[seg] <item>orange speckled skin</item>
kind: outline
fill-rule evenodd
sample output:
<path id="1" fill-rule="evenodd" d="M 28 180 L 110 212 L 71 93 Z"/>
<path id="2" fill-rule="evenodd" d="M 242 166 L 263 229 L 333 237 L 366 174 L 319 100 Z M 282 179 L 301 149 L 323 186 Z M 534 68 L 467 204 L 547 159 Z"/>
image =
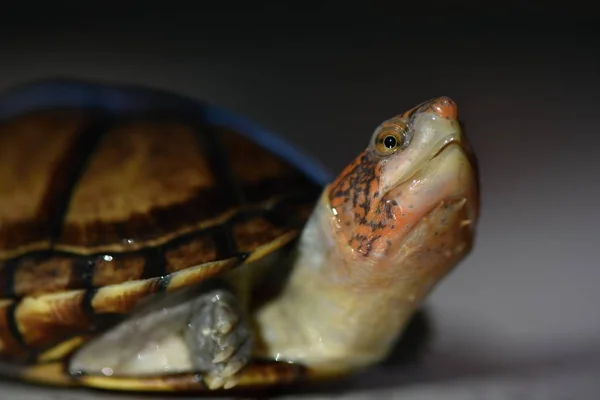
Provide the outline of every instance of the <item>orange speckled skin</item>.
<path id="1" fill-rule="evenodd" d="M 392 208 L 381 203 L 381 197 L 379 191 L 379 184 L 381 173 L 381 165 L 370 150 L 365 150 L 354 162 L 350 164 L 333 184 L 330 189 L 330 199 L 331 205 L 335 210 L 343 209 L 347 212 L 339 212 L 339 220 L 345 227 L 356 227 L 351 233 L 348 239 L 348 245 L 360 253 L 366 255 L 370 253 L 375 245 L 377 249 L 382 246 L 381 242 L 385 239 L 385 232 L 393 227 L 393 223 L 390 222 L 393 217 L 393 212 Z"/>
<path id="2" fill-rule="evenodd" d="M 400 207 L 396 199 L 380 191 L 380 183 L 382 172 L 382 168 L 388 159 L 377 154 L 373 142 L 351 163 L 346 167 L 329 187 L 329 200 L 332 208 L 336 210 L 338 216 L 338 220 L 348 233 L 340 235 L 339 240 L 347 240 L 347 244 L 358 253 L 366 256 L 372 253 L 383 254 L 389 249 L 392 243 L 389 237 L 395 230 L 402 228 L 397 221 L 404 221 L 404 225 L 418 221 L 410 218 L 410 208 Z M 441 97 L 432 101 L 428 101 L 384 122 L 380 126 L 380 130 L 392 128 L 399 123 L 409 123 L 412 116 L 422 112 L 433 112 L 445 119 L 457 119 L 457 107 L 455 102 L 447 97 Z"/>

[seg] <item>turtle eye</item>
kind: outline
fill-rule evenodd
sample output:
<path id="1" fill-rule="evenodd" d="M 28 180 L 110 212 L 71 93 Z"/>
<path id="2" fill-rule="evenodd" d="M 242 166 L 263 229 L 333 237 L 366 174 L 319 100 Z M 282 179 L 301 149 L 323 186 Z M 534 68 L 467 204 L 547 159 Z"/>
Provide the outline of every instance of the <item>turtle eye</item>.
<path id="1" fill-rule="evenodd" d="M 380 127 L 374 136 L 374 146 L 378 153 L 382 155 L 388 155 L 404 148 L 408 145 L 408 139 L 406 125 L 396 123 L 392 125 Z"/>
<path id="2" fill-rule="evenodd" d="M 398 141 L 395 135 L 387 135 L 383 140 L 383 145 L 388 149 L 393 149 L 398 145 Z"/>

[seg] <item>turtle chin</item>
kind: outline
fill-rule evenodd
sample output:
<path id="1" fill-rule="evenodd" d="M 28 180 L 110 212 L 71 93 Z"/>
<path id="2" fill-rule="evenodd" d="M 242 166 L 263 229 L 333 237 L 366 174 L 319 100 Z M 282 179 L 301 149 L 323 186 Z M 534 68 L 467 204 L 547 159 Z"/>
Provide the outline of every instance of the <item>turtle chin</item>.
<path id="1" fill-rule="evenodd" d="M 443 274 L 452 268 L 472 245 L 473 231 L 478 209 L 477 185 L 475 172 L 467 154 L 459 141 L 449 140 L 424 163 L 410 179 L 406 180 L 386 193 L 384 203 L 394 205 L 392 229 L 388 232 L 385 250 L 377 254 L 378 260 L 374 262 L 375 268 L 385 279 L 418 282 L 427 290 L 440 279 Z"/>

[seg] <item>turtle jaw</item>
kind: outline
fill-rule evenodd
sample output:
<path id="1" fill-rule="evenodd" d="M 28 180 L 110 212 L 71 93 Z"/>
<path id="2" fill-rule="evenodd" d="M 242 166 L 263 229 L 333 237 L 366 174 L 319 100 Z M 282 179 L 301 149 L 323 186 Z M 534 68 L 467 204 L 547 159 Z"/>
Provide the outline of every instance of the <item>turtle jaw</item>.
<path id="1" fill-rule="evenodd" d="M 399 293 L 403 291 L 401 287 L 417 273 L 421 274 L 430 271 L 437 276 L 440 269 L 449 270 L 455 265 L 427 254 L 446 251 L 445 246 L 452 246 L 456 237 L 462 242 L 453 245 L 458 249 L 470 249 L 478 212 L 478 195 L 475 171 L 462 143 L 450 137 L 444 144 L 437 147 L 435 152 L 407 179 L 403 179 L 387 190 L 378 205 L 380 210 L 369 214 L 380 219 L 366 221 L 361 225 L 339 224 L 339 216 L 332 215 L 325 229 L 329 229 L 333 234 L 338 262 L 330 273 L 336 275 L 335 281 L 344 282 L 349 286 L 366 294 L 388 288 Z M 371 245 L 366 252 L 348 245 L 348 239 L 358 231 L 365 235 L 364 241 Z M 410 260 L 418 254 L 430 261 L 416 265 Z M 439 242 L 439 238 L 448 235 L 448 244 Z"/>
<path id="2" fill-rule="evenodd" d="M 465 150 L 460 143 L 450 142 L 409 180 L 387 194 L 402 207 L 397 221 L 404 219 L 407 223 L 408 229 L 392 231 L 389 238 L 392 244 L 388 249 L 387 254 L 381 258 L 379 263 L 372 263 L 384 276 L 402 281 L 411 280 L 418 276 L 430 274 L 432 279 L 428 286 L 440 280 L 442 276 L 455 266 L 457 262 L 471 248 L 478 211 L 478 198 L 476 174 Z"/>
<path id="3" fill-rule="evenodd" d="M 417 111 L 407 113 L 395 119 L 406 121 L 410 141 L 406 147 L 384 158 L 372 148 L 368 148 L 351 164 L 340 175 L 328 188 L 331 214 L 331 224 L 327 228 L 338 243 L 340 253 L 345 265 L 375 264 L 391 259 L 396 248 L 402 245 L 406 237 L 426 214 L 442 202 L 449 202 L 463 198 L 467 199 L 470 219 L 475 219 L 477 211 L 477 188 L 474 182 L 476 178 L 466 139 L 456 118 L 456 104 L 448 98 L 441 98 L 417 107 Z M 349 275 L 356 275 L 356 271 L 352 271 Z"/>
<path id="4" fill-rule="evenodd" d="M 411 240 L 411 235 L 419 232 L 419 242 L 412 244 L 414 251 L 434 251 L 439 244 L 433 245 L 442 230 L 451 229 L 450 235 L 462 235 L 464 230 L 470 238 L 465 241 L 470 242 L 473 235 L 479 207 L 478 178 L 472 153 L 457 118 L 456 105 L 452 100 L 443 97 L 431 102 L 426 111 L 413 116 L 411 122 L 413 133 L 413 142 L 409 147 L 407 154 L 400 153 L 390 159 L 382 168 L 381 190 L 385 192 L 384 201 L 396 205 L 393 214 L 393 221 L 396 229 L 390 229 L 386 241 L 390 244 L 381 261 L 392 269 L 406 270 L 403 250 Z M 440 207 L 446 210 L 444 218 L 438 221 L 432 216 L 440 212 Z M 461 219 L 458 226 L 450 226 L 449 222 L 457 218 Z M 471 243 L 463 243 L 459 247 L 470 248 Z M 433 263 L 444 264 L 441 260 Z"/>

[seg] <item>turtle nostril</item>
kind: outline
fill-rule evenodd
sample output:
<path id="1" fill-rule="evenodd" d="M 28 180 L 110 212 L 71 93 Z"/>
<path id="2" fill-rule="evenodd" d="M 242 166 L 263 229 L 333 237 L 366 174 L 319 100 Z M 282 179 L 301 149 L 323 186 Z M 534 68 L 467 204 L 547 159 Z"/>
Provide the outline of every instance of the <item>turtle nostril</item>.
<path id="1" fill-rule="evenodd" d="M 432 106 L 433 110 L 440 116 L 444 118 L 453 119 L 457 119 L 457 105 L 455 101 L 450 98 L 446 96 L 441 96 L 433 101 Z"/>

